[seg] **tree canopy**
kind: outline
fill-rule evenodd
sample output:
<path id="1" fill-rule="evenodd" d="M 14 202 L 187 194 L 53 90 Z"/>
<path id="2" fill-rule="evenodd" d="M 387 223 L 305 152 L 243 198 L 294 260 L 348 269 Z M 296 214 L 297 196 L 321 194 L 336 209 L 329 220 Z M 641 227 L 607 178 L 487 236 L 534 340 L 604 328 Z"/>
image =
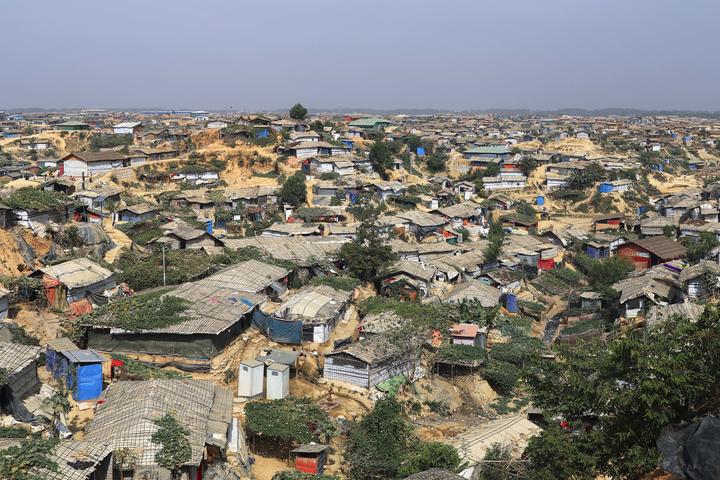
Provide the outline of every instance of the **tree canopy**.
<path id="1" fill-rule="evenodd" d="M 428 169 L 431 173 L 436 173 L 445 170 L 448 157 L 446 153 L 442 151 L 437 150 L 430 154 L 427 158 L 426 164 Z"/>
<path id="2" fill-rule="evenodd" d="M 387 179 L 387 171 L 391 169 L 393 165 L 392 158 L 392 151 L 388 143 L 381 139 L 377 139 L 370 149 L 368 157 L 375 171 L 385 179 Z"/>
<path id="3" fill-rule="evenodd" d="M 291 107 L 289 111 L 289 114 L 292 119 L 299 120 L 303 120 L 306 118 L 308 111 L 301 103 L 297 103 Z"/>
<path id="4" fill-rule="evenodd" d="M 574 190 L 582 190 L 593 186 L 595 182 L 602 180 L 605 176 L 605 172 L 599 164 L 592 162 L 585 169 L 577 171 L 570 176 L 567 183 L 567 188 Z"/>
<path id="5" fill-rule="evenodd" d="M 599 260 L 594 259 L 584 253 L 580 253 L 575 258 L 575 263 L 581 272 L 587 276 L 590 287 L 596 290 L 603 290 L 615 283 L 626 278 L 628 274 L 634 270 L 632 263 L 624 257 L 614 256 Z"/>
<path id="6" fill-rule="evenodd" d="M 280 191 L 280 198 L 282 202 L 297 207 L 306 203 L 307 199 L 307 188 L 305 182 L 305 175 L 301 172 L 298 171 L 286 179 Z"/>
<path id="7" fill-rule="evenodd" d="M 350 273 L 362 281 L 369 281 L 375 279 L 380 273 L 391 265 L 396 259 L 396 255 L 391 248 L 378 233 L 375 224 L 376 216 L 371 216 L 361 223 L 357 230 L 356 238 L 352 241 L 344 244 L 340 247 L 339 257 L 345 264 Z"/>
<path id="8" fill-rule="evenodd" d="M 593 478 L 602 473 L 613 478 L 636 478 L 654 468 L 659 458 L 655 443 L 662 429 L 669 425 L 691 420 L 718 408 L 717 390 L 720 386 L 720 309 L 708 306 L 696 323 L 684 317 L 674 317 L 642 332 L 630 332 L 606 344 L 599 342 L 583 343 L 575 347 L 558 347 L 558 362 L 539 362 L 537 370 L 528 376 L 528 381 L 533 387 L 533 404 L 545 410 L 549 418 L 557 415 L 573 423 L 590 416 L 596 419 L 592 432 L 581 429 L 574 435 L 547 433 L 531 440 L 528 455 L 533 466 L 546 473 L 533 478 L 548 480 L 566 478 Z M 543 452 L 555 452 L 547 457 Z"/>
<path id="9" fill-rule="evenodd" d="M 394 478 L 397 474 L 403 460 L 411 450 L 411 429 L 402 416 L 401 406 L 397 401 L 391 398 L 384 398 L 377 402 L 372 412 L 365 416 L 351 428 L 347 444 L 346 459 L 350 467 L 350 477 L 354 479 L 381 478 Z"/>
<path id="10" fill-rule="evenodd" d="M 707 259 L 710 252 L 720 244 L 714 232 L 701 232 L 699 239 L 691 239 L 690 237 L 686 237 L 684 242 L 687 249 L 687 259 L 690 264 L 696 263 L 702 260 Z"/>

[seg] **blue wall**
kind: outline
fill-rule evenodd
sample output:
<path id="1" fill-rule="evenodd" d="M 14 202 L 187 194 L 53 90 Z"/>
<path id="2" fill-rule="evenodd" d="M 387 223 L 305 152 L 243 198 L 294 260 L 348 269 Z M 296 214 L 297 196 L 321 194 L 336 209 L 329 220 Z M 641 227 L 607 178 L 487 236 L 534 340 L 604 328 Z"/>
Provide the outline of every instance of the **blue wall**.
<path id="1" fill-rule="evenodd" d="M 77 368 L 77 374 L 78 384 L 73 396 L 76 401 L 81 401 L 98 399 L 103 390 L 102 364 L 98 363 L 91 363 L 89 364 L 80 364 Z"/>

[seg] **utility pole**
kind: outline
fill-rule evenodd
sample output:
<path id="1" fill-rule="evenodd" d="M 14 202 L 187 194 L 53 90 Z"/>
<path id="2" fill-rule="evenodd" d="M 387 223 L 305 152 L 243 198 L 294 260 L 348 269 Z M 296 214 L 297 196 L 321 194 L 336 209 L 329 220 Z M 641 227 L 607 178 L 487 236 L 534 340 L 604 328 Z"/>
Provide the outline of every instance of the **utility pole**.
<path id="1" fill-rule="evenodd" d="M 165 252 L 165 243 L 162 243 L 162 258 L 163 278 L 163 285 L 165 288 L 166 284 L 166 271 Z"/>

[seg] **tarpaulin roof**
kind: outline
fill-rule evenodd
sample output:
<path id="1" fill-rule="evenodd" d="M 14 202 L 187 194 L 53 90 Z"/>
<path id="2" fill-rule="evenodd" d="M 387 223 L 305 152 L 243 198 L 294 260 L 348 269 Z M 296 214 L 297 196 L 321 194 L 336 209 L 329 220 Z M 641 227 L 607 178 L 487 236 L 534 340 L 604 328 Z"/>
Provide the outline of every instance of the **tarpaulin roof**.
<path id="1" fill-rule="evenodd" d="M 301 289 L 281 305 L 273 314 L 277 317 L 292 321 L 299 320 L 306 324 L 319 323 L 323 323 L 339 316 L 350 297 L 350 293 L 327 286 L 323 285 Z"/>
<path id="2" fill-rule="evenodd" d="M 92 285 L 112 277 L 113 273 L 97 264 L 86 258 L 78 258 L 55 265 L 49 266 L 38 269 L 43 273 L 58 280 L 69 288 L 74 288 Z"/>

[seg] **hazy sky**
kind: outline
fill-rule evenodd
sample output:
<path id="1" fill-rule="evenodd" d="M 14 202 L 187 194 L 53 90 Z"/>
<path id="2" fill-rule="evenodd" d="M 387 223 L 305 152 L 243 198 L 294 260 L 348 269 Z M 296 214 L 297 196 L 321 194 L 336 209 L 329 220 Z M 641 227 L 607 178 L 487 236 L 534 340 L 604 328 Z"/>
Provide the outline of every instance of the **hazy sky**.
<path id="1" fill-rule="evenodd" d="M 253 110 L 286 108 L 298 100 L 312 108 L 444 108 L 453 109 L 528 108 L 532 109 L 630 107 L 653 109 L 720 110 L 720 0 L 671 1 L 667 0 L 294 0 L 196 0 L 57 1 L 5 0 L 0 8 L 0 30 L 4 45 L 0 58 L 0 107 L 91 108 L 138 107 Z"/>

